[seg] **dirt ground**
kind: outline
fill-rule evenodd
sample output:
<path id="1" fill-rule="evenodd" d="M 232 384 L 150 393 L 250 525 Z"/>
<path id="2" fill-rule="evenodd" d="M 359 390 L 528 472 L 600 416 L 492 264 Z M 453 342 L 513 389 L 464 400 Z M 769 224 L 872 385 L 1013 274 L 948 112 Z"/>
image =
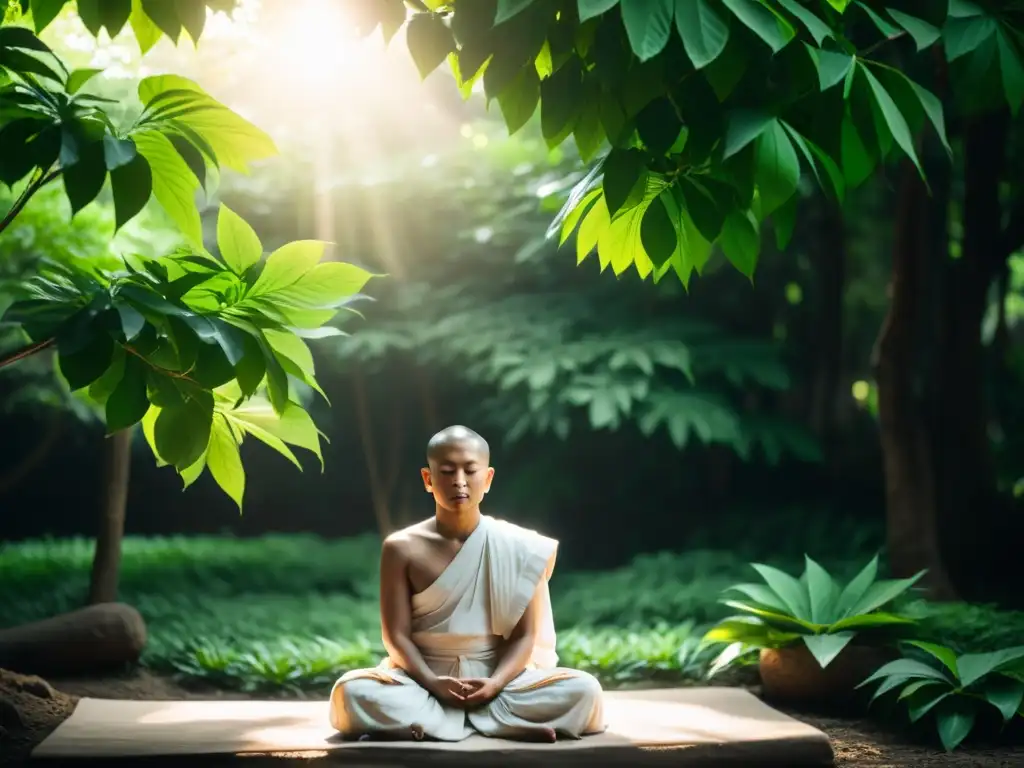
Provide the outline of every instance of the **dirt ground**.
<path id="1" fill-rule="evenodd" d="M 172 680 L 143 671 L 116 678 L 45 681 L 0 670 L 0 763 L 8 765 L 23 764 L 32 749 L 70 715 L 80 697 L 144 699 L 176 699 L 183 698 L 226 699 L 251 698 L 245 694 L 183 688 Z M 788 713 L 823 730 L 831 738 L 837 757 L 837 768 L 884 768 L 910 766 L 917 768 L 1019 768 L 1024 765 L 1024 742 L 1014 739 L 1019 746 L 1003 744 L 970 744 L 948 755 L 939 750 L 923 736 L 914 744 L 903 729 L 889 729 L 875 721 L 846 717 L 826 717 L 785 709 Z M 189 758 L 180 765 L 236 765 L 244 759 L 243 768 L 256 768 L 257 763 L 271 763 L 275 766 L 330 765 L 332 761 L 329 752 L 309 755 L 237 758 L 231 756 L 204 760 Z M 295 697 L 282 693 L 281 698 Z"/>

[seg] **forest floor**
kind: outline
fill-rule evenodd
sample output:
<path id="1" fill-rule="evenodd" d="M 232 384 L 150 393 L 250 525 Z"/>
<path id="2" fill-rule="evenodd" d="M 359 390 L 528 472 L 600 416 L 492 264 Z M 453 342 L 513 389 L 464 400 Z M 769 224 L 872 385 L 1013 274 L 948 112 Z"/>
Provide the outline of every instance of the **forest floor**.
<path id="1" fill-rule="evenodd" d="M 251 696 L 239 692 L 184 688 L 172 679 L 142 670 L 125 677 L 42 681 L 38 678 L 22 676 L 0 670 L 0 764 L 11 765 L 25 763 L 32 749 L 72 713 L 80 697 L 136 699 L 211 699 L 276 698 L 263 693 Z M 950 754 L 945 754 L 926 742 L 912 743 L 904 730 L 886 728 L 877 721 L 857 718 L 818 715 L 781 708 L 792 716 L 825 731 L 834 746 L 837 768 L 883 768 L 908 766 L 927 768 L 1018 768 L 1024 764 L 1024 746 L 969 744 Z M 332 763 L 330 753 L 311 755 L 285 755 L 260 759 L 219 756 L 158 761 L 161 765 L 216 766 L 238 765 L 243 758 L 245 768 L 256 768 L 255 762 L 266 762 L 275 766 L 328 765 Z M 319 698 L 311 694 L 279 694 L 277 698 Z"/>

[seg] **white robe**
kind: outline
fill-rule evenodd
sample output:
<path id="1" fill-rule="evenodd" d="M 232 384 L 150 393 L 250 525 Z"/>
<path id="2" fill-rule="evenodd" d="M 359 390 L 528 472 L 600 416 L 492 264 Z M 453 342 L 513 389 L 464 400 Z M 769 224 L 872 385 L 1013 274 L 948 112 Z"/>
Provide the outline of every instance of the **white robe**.
<path id="1" fill-rule="evenodd" d="M 473 733 L 513 739 L 544 726 L 572 739 L 605 730 L 601 687 L 594 677 L 581 671 L 557 667 L 556 639 L 548 587 L 558 542 L 517 525 L 485 515 L 442 574 L 425 590 L 412 596 L 412 639 L 432 671 L 438 675 L 467 678 L 489 677 L 497 667 L 499 645 L 510 636 L 535 594 L 542 600 L 539 635 L 529 665 L 489 705 L 470 711 L 444 706 L 387 657 L 375 668 L 349 671 L 334 684 L 330 700 L 330 724 L 344 735 L 382 734 L 397 737 L 409 736 L 417 725 L 426 737 L 447 741 L 460 741 Z"/>

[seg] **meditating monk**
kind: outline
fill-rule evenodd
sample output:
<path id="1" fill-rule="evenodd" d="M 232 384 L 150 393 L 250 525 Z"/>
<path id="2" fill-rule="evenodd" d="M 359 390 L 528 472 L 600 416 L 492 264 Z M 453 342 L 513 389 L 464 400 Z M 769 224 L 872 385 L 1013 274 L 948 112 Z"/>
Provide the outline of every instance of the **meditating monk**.
<path id="1" fill-rule="evenodd" d="M 493 480 L 488 443 L 467 427 L 452 426 L 436 434 L 427 445 L 427 464 L 421 472 L 426 491 L 435 497 L 435 516 L 391 535 L 383 543 L 381 561 L 381 609 L 383 642 L 388 655 L 377 668 L 349 671 L 334 684 L 330 700 L 330 723 L 347 737 L 373 736 L 458 741 L 476 733 L 491 737 L 552 742 L 560 735 L 573 738 L 604 731 L 602 692 L 598 680 L 585 672 L 558 667 L 548 582 L 554 567 L 558 542 L 533 531 L 480 513 L 480 505 Z"/>

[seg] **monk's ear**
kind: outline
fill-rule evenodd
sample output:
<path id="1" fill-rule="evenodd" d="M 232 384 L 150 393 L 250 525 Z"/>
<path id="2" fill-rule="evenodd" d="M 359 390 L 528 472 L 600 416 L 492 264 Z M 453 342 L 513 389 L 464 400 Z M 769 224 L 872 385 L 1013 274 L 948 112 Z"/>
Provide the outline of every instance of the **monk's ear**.
<path id="1" fill-rule="evenodd" d="M 483 492 L 487 493 L 490 489 L 491 483 L 492 483 L 495 471 L 493 467 L 488 467 L 487 472 L 487 477 L 485 491 Z"/>
<path id="2" fill-rule="evenodd" d="M 430 469 L 426 467 L 421 468 L 421 475 L 424 485 L 425 489 L 427 493 L 432 493 L 432 489 Z"/>

